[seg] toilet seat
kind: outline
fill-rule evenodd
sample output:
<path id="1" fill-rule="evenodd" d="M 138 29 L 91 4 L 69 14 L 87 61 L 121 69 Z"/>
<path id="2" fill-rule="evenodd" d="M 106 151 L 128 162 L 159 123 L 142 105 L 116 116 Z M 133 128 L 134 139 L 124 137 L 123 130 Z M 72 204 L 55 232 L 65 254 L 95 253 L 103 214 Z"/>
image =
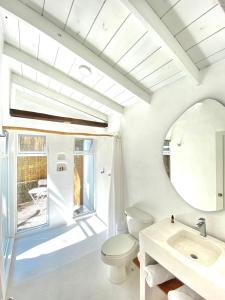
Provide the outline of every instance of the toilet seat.
<path id="1" fill-rule="evenodd" d="M 125 256 L 127 255 L 134 250 L 136 250 L 138 243 L 133 237 L 128 234 L 122 234 L 112 237 L 105 242 L 102 246 L 101 251 L 104 256 L 116 257 L 119 256 Z"/>

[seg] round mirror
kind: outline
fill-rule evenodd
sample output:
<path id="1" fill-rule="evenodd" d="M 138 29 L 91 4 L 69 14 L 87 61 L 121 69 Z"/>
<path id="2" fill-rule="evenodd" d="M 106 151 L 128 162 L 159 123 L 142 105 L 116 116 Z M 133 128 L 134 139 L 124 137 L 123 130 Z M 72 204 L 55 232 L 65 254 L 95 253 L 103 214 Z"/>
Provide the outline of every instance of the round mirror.
<path id="1" fill-rule="evenodd" d="M 203 211 L 214 211 L 224 209 L 224 172 L 225 164 L 224 160 L 225 148 L 225 106 L 215 100 L 207 99 L 194 105 L 181 115 L 172 126 L 165 137 L 163 149 L 163 158 L 166 171 L 173 185 L 182 198 L 192 206 Z"/>

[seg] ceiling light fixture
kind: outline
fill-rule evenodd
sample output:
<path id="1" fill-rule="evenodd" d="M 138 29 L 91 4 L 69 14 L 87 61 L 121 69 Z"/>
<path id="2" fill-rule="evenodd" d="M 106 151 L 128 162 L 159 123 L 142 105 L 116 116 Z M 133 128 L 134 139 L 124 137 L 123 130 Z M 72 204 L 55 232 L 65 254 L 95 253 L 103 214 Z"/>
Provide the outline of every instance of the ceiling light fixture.
<path id="1" fill-rule="evenodd" d="M 92 73 L 91 68 L 85 65 L 80 65 L 79 67 L 79 71 L 82 76 L 90 76 Z"/>

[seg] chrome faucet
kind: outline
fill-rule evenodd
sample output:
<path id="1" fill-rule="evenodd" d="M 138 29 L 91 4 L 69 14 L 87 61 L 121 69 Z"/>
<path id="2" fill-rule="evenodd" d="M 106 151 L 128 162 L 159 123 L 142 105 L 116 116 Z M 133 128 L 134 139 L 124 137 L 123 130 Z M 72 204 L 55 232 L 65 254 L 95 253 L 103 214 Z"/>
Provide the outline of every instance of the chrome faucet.
<path id="1" fill-rule="evenodd" d="M 205 218 L 199 218 L 197 223 L 196 225 L 199 231 L 201 236 L 205 237 L 207 236 L 206 229 L 206 225 Z"/>

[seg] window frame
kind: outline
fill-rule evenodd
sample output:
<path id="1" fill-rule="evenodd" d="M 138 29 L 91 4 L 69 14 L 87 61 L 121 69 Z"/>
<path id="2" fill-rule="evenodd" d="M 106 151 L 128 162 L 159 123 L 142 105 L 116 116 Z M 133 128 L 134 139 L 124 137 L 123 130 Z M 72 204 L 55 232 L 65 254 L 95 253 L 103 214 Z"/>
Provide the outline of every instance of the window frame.
<path id="1" fill-rule="evenodd" d="M 48 141 L 48 136 L 46 135 L 35 133 L 36 134 L 28 133 L 17 133 L 16 136 L 16 177 L 15 175 L 16 181 L 16 190 L 15 197 L 16 195 L 15 206 L 15 219 L 16 235 L 18 236 L 22 235 L 27 232 L 40 230 L 40 229 L 45 227 L 49 227 L 49 209 L 50 205 L 49 203 L 49 199 L 48 180 L 47 183 L 47 206 L 46 223 L 31 227 L 18 230 L 18 200 L 17 195 L 18 197 L 17 190 L 17 180 L 18 176 L 17 163 L 17 158 L 20 157 L 37 157 L 35 156 L 42 157 L 47 157 L 47 178 L 48 176 L 48 149 L 47 145 Z M 20 151 L 20 149 L 19 140 L 20 136 L 40 136 L 45 138 L 45 150 L 43 151 Z"/>
<path id="2" fill-rule="evenodd" d="M 81 214 L 76 216 L 74 219 L 81 218 L 84 216 L 90 215 L 96 213 L 96 207 L 95 190 L 95 150 L 94 152 L 95 144 L 95 140 L 94 138 L 76 137 L 74 139 L 73 156 L 74 159 L 76 155 L 77 156 L 86 156 L 84 155 L 92 156 L 93 160 L 93 210 L 89 212 L 85 213 L 81 213 Z M 91 151 L 76 151 L 75 148 L 75 141 L 76 139 L 83 140 L 92 140 L 93 145 L 92 146 Z M 74 160 L 73 158 L 73 162 Z"/>
<path id="3" fill-rule="evenodd" d="M 47 136 L 42 134 L 29 134 L 31 133 L 27 134 L 24 133 L 20 134 L 20 132 L 17 136 L 17 157 L 19 153 L 20 156 L 25 156 L 27 154 L 30 156 L 37 156 L 37 154 L 42 154 L 44 155 L 43 156 L 47 155 Z M 45 140 L 45 146 L 43 151 L 21 151 L 20 146 L 19 140 L 21 136 L 39 137 L 43 137 Z M 39 155 L 41 156 L 43 155 L 41 155 Z"/>
<path id="4" fill-rule="evenodd" d="M 9 193 L 9 182 L 10 178 L 9 173 L 9 159 L 8 146 L 9 138 L 8 140 L 8 136 L 7 132 L 4 138 L 5 138 L 5 146 L 4 153 L 3 151 L 0 155 L 1 163 L 1 183 L 2 185 L 2 181 L 3 161 L 6 160 L 7 170 L 7 190 L 6 209 L 6 239 L 4 244 L 4 246 L 2 242 L 2 247 L 3 259 L 5 270 L 7 266 L 7 259 L 9 250 L 10 238 L 10 212 Z M 5 233 L 3 229 L 5 227 L 3 224 L 3 222 L 4 218 L 3 217 L 1 222 L 2 230 L 2 238 L 5 238 Z M 2 186 L 1 193 L 1 205 L 3 205 L 3 198 L 2 200 L 3 194 L 3 188 Z"/>
<path id="5" fill-rule="evenodd" d="M 88 138 L 79 138 L 81 137 L 77 138 L 75 136 L 74 142 L 74 146 L 73 153 L 76 154 L 90 154 L 90 153 L 94 154 L 94 139 Z M 92 142 L 92 146 L 91 151 L 84 150 L 80 151 L 76 151 L 75 149 L 76 143 L 76 139 L 83 140 L 91 140 Z"/>

